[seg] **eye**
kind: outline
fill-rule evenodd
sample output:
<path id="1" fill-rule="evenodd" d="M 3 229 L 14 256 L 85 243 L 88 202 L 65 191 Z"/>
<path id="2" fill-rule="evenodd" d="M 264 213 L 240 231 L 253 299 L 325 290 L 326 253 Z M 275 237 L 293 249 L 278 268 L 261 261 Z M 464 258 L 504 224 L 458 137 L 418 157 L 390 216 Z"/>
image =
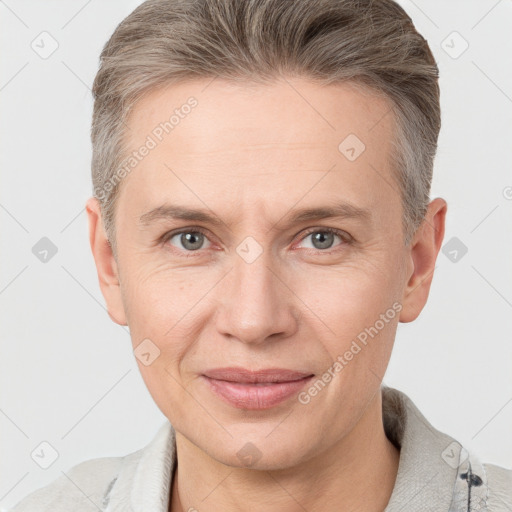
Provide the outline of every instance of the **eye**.
<path id="1" fill-rule="evenodd" d="M 211 245 L 206 233 L 203 229 L 194 227 L 195 228 L 189 228 L 176 232 L 167 233 L 162 238 L 162 243 L 171 245 L 182 252 L 187 253 L 186 256 L 193 256 L 193 253 L 203 249 L 208 249 Z M 302 243 L 312 235 L 311 240 L 311 245 L 304 248 L 309 249 L 313 249 L 328 254 L 336 250 L 337 245 L 332 251 L 328 250 L 333 247 L 336 237 L 342 241 L 337 246 L 343 246 L 352 242 L 352 239 L 348 233 L 334 228 L 324 227 L 326 228 L 312 228 L 301 239 Z"/>
<path id="2" fill-rule="evenodd" d="M 187 252 L 190 252 L 209 247 L 203 247 L 205 240 L 208 240 L 205 233 L 201 230 L 195 228 L 193 229 L 183 230 L 179 232 L 172 233 L 166 236 L 165 241 L 178 248 Z"/>
<path id="3" fill-rule="evenodd" d="M 332 228 L 315 228 L 308 231 L 301 241 L 307 240 L 312 234 L 311 241 L 311 247 L 305 247 L 319 250 L 323 252 L 331 252 L 325 249 L 331 249 L 334 243 L 335 238 L 337 237 L 343 242 L 338 245 L 343 245 L 350 242 L 349 235 L 343 231 Z"/>

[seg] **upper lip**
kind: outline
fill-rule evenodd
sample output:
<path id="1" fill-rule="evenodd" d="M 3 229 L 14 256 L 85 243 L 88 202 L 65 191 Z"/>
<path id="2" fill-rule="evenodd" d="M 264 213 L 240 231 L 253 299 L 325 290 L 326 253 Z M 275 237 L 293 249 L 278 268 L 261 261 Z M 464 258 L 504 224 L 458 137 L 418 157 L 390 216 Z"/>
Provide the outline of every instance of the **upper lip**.
<path id="1" fill-rule="evenodd" d="M 277 368 L 273 368 L 254 370 L 250 370 L 238 367 L 228 367 L 226 368 L 217 368 L 206 371 L 202 374 L 207 377 L 219 380 L 246 383 L 260 383 L 283 382 L 287 382 L 299 380 L 314 374 L 287 369 Z"/>

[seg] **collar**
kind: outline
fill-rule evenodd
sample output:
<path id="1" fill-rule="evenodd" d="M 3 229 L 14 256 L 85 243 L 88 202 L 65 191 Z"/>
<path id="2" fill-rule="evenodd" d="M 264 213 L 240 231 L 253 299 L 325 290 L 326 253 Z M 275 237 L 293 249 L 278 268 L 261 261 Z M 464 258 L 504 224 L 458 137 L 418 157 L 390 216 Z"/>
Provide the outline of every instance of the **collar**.
<path id="1" fill-rule="evenodd" d="M 452 437 L 436 429 L 429 423 L 410 398 L 403 392 L 384 385 L 381 388 L 383 400 L 383 419 L 386 435 L 400 450 L 399 466 L 394 488 L 387 506 L 384 512 L 397 512 L 405 510 L 437 512 L 443 510 L 451 512 L 487 511 L 486 504 L 488 492 L 486 474 L 479 460 Z"/>

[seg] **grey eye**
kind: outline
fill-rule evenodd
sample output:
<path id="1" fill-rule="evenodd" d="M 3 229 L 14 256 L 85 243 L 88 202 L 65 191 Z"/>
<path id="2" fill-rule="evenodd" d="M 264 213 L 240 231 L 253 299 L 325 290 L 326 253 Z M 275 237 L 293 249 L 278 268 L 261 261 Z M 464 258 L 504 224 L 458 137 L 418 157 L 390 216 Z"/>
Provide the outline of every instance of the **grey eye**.
<path id="1" fill-rule="evenodd" d="M 336 237 L 340 238 L 339 235 L 326 231 L 319 230 L 308 234 L 304 239 L 305 241 L 310 237 L 313 245 L 313 248 L 318 249 L 328 249 L 332 247 L 334 242 L 334 238 Z"/>
<path id="2" fill-rule="evenodd" d="M 169 242 L 179 248 L 183 248 L 189 251 L 194 251 L 202 248 L 204 241 L 207 240 L 204 234 L 200 232 L 196 231 L 188 231 L 186 232 L 178 233 L 169 238 Z M 178 239 L 181 247 L 171 241 L 177 237 L 179 237 Z"/>
<path id="3" fill-rule="evenodd" d="M 318 232 L 313 234 L 312 239 L 313 245 L 317 248 L 322 249 L 329 248 L 333 245 L 334 235 L 331 233 Z"/>

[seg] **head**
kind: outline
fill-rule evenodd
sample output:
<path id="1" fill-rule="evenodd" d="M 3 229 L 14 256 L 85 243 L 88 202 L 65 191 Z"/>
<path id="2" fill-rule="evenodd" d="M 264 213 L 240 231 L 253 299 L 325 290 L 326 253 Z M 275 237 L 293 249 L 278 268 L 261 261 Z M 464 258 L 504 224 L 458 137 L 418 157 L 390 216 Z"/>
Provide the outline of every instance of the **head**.
<path id="1" fill-rule="evenodd" d="M 151 355 L 137 360 L 143 377 L 154 400 L 180 434 L 214 458 L 229 465 L 244 465 L 237 453 L 250 441 L 261 453 L 260 468 L 287 467 L 306 460 L 347 436 L 376 398 L 392 349 L 398 323 L 416 319 L 427 301 L 434 265 L 443 238 L 446 203 L 441 199 L 430 201 L 430 185 L 440 123 L 438 69 L 426 41 L 418 34 L 406 13 L 394 1 L 324 1 L 148 0 L 122 21 L 104 48 L 93 90 L 95 99 L 92 132 L 94 197 L 87 202 L 91 245 L 109 314 L 116 323 L 129 325 L 133 348 Z M 235 408 L 212 393 L 203 374 L 218 367 L 286 368 L 314 375 L 311 385 L 298 396 L 266 409 Z M 312 432 L 324 433 L 306 447 L 301 441 Z M 290 409 L 290 419 L 267 435 Z"/>

